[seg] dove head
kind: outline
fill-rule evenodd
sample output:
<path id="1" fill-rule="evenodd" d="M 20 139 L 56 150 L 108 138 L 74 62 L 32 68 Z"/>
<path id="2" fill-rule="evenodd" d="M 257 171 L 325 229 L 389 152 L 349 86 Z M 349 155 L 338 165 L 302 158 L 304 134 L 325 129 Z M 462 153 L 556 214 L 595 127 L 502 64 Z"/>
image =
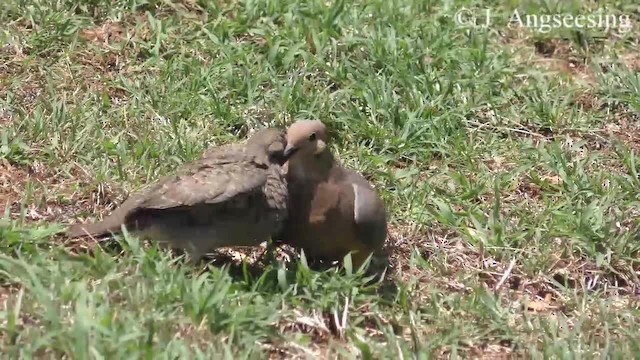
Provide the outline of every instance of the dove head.
<path id="1" fill-rule="evenodd" d="M 288 128 L 287 135 L 287 144 L 284 153 L 285 158 L 290 159 L 294 154 L 305 157 L 308 156 L 319 155 L 324 152 L 327 147 L 326 143 L 327 137 L 325 124 L 318 120 L 302 120 L 294 123 Z"/>
<path id="2" fill-rule="evenodd" d="M 281 165 L 285 162 L 284 150 L 286 145 L 285 134 L 280 129 L 272 128 L 265 128 L 258 131 L 251 136 L 247 142 L 246 152 L 253 156 L 256 162 L 263 164 L 275 163 Z"/>

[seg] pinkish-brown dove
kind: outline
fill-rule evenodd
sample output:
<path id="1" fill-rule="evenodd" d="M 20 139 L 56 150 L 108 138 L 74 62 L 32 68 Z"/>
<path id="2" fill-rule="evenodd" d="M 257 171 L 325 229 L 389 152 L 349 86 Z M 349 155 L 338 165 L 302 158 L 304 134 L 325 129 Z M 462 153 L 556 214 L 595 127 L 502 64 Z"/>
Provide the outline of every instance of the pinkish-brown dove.
<path id="1" fill-rule="evenodd" d="M 327 134 L 325 125 L 319 121 L 304 120 L 293 123 L 287 131 L 287 144 L 285 151 L 289 197 L 289 214 L 278 240 L 297 248 L 302 248 L 307 256 L 333 261 L 342 259 L 347 253 L 351 253 L 353 266 L 359 268 L 369 255 L 381 249 L 387 236 L 387 216 L 384 203 L 365 178 L 356 172 L 340 165 L 335 159 L 327 145 Z"/>
<path id="2" fill-rule="evenodd" d="M 192 262 L 197 262 L 206 253 L 220 247 L 245 246 L 256 246 L 267 240 L 275 233 L 279 232 L 287 215 L 287 189 L 285 175 L 280 166 L 287 159 L 283 158 L 285 143 L 284 131 L 272 128 L 267 128 L 258 131 L 250 137 L 245 146 L 220 146 L 219 151 L 209 150 L 206 156 L 178 169 L 175 174 L 164 177 L 141 192 L 132 196 L 103 221 L 92 224 L 79 224 L 71 226 L 66 233 L 71 237 L 87 235 L 96 237 L 120 232 L 122 224 L 134 235 L 156 241 L 163 245 L 186 250 L 190 254 Z"/>

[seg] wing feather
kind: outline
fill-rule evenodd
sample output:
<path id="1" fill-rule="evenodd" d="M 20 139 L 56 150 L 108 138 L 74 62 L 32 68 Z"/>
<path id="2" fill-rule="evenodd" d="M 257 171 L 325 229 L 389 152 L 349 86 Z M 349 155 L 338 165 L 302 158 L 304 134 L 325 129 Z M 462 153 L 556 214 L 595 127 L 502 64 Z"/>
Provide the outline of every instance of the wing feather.
<path id="1" fill-rule="evenodd" d="M 201 204 L 213 204 L 225 202 L 239 195 L 261 190 L 267 179 L 266 171 L 250 162 L 234 162 L 225 164 L 216 164 L 216 166 L 202 166 L 194 173 L 176 176 L 170 181 L 164 182 L 147 193 L 138 205 L 138 209 L 164 209 Z"/>

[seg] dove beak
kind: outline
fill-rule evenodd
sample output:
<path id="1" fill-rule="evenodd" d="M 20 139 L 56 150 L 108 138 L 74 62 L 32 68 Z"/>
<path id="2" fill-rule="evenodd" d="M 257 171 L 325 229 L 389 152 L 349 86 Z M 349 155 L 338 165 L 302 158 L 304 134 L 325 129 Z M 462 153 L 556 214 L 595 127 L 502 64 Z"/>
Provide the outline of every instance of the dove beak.
<path id="1" fill-rule="evenodd" d="M 289 143 L 289 144 L 286 145 L 284 152 L 284 156 L 285 160 L 287 160 L 299 149 L 294 146 L 294 145 Z"/>

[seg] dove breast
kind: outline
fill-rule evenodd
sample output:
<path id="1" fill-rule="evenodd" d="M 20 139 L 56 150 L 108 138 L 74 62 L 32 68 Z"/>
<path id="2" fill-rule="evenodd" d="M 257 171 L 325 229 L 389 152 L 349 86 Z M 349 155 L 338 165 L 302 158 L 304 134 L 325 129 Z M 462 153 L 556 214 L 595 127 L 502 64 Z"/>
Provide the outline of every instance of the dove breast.
<path id="1" fill-rule="evenodd" d="M 294 123 L 288 128 L 285 154 L 289 154 L 287 165 L 287 179 L 289 190 L 289 215 L 280 238 L 284 242 L 301 249 L 309 256 L 331 261 L 340 260 L 347 254 L 351 252 L 354 267 L 361 265 L 369 255 L 374 254 L 382 248 L 387 236 L 387 216 L 384 202 L 365 178 L 361 175 L 336 161 L 327 144 L 329 137 L 324 124 L 317 120 L 303 120 Z"/>

